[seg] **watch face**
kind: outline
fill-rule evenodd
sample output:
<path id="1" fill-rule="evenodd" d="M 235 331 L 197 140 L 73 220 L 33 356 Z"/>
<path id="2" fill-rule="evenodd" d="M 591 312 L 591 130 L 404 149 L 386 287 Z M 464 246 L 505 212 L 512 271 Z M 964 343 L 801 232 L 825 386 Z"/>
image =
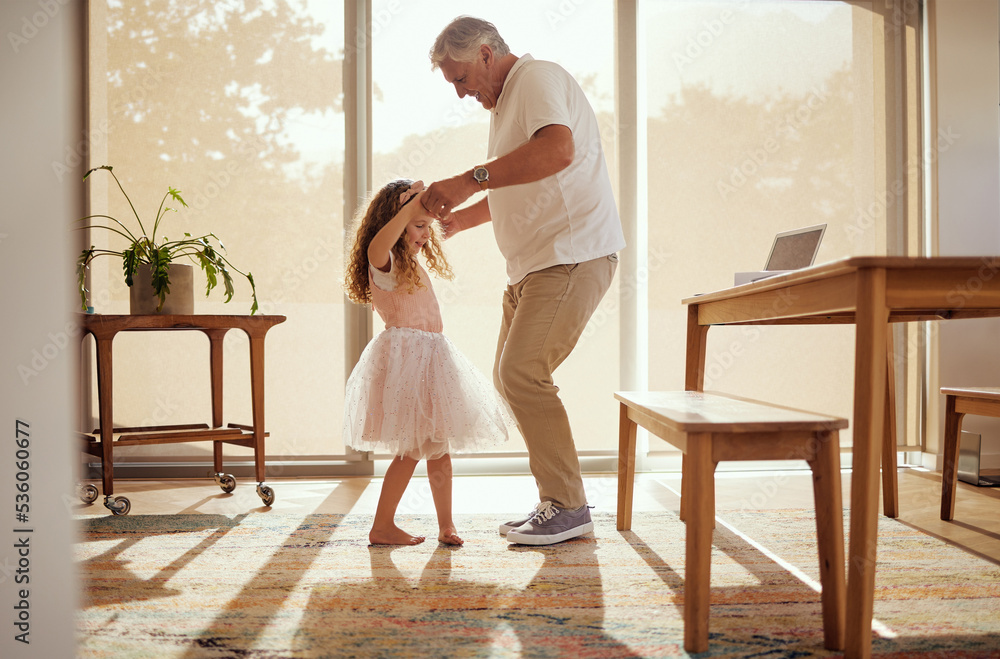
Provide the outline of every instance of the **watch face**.
<path id="1" fill-rule="evenodd" d="M 480 182 L 488 180 L 488 171 L 485 167 L 480 167 L 475 169 L 473 173 L 474 179 Z"/>

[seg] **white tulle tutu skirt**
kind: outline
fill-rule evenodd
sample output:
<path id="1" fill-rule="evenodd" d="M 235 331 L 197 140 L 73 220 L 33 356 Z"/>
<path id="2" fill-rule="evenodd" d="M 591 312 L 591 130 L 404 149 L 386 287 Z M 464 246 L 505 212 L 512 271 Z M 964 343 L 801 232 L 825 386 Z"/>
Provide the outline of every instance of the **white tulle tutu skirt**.
<path id="1" fill-rule="evenodd" d="M 372 340 L 364 350 L 346 385 L 343 434 L 345 445 L 361 451 L 387 452 L 419 459 L 434 459 L 445 454 L 487 450 L 508 440 L 508 428 L 514 425 L 512 414 L 490 380 L 464 356 L 444 334 L 408 328 L 387 328 Z"/>

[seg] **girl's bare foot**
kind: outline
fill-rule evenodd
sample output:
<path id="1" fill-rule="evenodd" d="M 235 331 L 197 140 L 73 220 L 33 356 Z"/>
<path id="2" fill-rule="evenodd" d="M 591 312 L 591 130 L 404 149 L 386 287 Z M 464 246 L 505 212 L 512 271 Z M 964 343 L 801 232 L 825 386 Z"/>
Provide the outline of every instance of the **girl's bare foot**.
<path id="1" fill-rule="evenodd" d="M 454 527 L 447 527 L 441 529 L 439 536 L 439 542 L 449 545 L 460 546 L 464 544 L 464 541 L 458 536 Z"/>
<path id="2" fill-rule="evenodd" d="M 419 544 L 425 541 L 425 536 L 416 536 L 409 534 L 395 526 L 384 529 L 378 529 L 372 528 L 369 533 L 369 540 L 371 545 L 414 545 Z"/>

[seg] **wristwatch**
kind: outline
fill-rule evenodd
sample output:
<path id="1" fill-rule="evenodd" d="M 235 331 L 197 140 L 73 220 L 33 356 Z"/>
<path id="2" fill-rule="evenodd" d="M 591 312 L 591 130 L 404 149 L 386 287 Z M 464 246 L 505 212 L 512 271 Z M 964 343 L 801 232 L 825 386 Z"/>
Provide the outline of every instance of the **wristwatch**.
<path id="1" fill-rule="evenodd" d="M 481 190 L 487 190 L 489 179 L 489 173 L 485 166 L 478 166 L 473 169 L 473 178 L 479 183 Z"/>

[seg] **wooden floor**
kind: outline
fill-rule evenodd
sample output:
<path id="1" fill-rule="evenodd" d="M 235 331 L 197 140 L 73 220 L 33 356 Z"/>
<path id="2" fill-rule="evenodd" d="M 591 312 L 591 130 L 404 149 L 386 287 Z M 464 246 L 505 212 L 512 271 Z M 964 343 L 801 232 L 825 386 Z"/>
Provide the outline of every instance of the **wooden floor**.
<path id="1" fill-rule="evenodd" d="M 899 474 L 900 521 L 1000 564 L 1000 488 L 980 488 L 959 482 L 954 522 L 940 521 L 941 474 L 904 467 Z M 237 514 L 263 509 L 254 482 L 241 480 L 232 494 L 225 494 L 210 480 L 135 481 L 117 479 L 114 493 L 131 499 L 131 515 L 156 514 Z M 267 481 L 277 496 L 271 510 L 290 514 L 374 512 L 381 484 L 381 478 L 347 477 L 326 480 L 278 479 Z M 811 478 L 808 471 L 718 472 L 717 476 L 717 514 L 724 519 L 725 511 L 743 508 L 792 508 L 811 507 Z M 476 476 L 455 476 L 453 488 L 456 514 L 496 514 L 498 523 L 531 510 L 538 498 L 531 476 Z M 680 476 L 678 472 L 637 474 L 634 498 L 634 512 L 679 509 Z M 615 513 L 617 478 L 614 474 L 587 476 L 585 480 L 589 503 L 599 512 Z M 426 478 L 414 476 L 398 510 L 402 514 L 433 514 L 434 510 Z M 76 509 L 80 515 L 110 515 L 99 501 Z M 850 505 L 850 473 L 843 473 L 843 504 Z"/>

